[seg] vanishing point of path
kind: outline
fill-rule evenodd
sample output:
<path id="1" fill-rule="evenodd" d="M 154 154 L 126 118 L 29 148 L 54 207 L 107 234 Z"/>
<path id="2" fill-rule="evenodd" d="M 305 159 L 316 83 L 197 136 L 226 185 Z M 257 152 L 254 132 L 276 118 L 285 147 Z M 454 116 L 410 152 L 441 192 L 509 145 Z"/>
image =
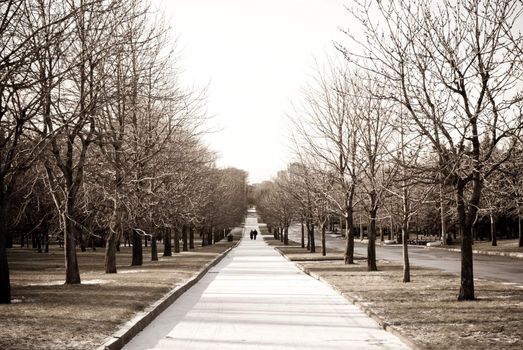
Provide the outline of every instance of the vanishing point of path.
<path id="1" fill-rule="evenodd" d="M 199 282 L 184 294 L 127 345 L 124 349 L 144 350 L 149 349 L 165 350 L 170 349 L 338 349 L 408 349 L 399 339 L 385 331 L 356 307 L 323 283 L 307 275 L 265 243 L 259 234 L 256 241 L 249 238 L 250 229 L 258 228 L 255 213 L 251 211 L 248 215 L 241 243 L 234 249 Z"/>

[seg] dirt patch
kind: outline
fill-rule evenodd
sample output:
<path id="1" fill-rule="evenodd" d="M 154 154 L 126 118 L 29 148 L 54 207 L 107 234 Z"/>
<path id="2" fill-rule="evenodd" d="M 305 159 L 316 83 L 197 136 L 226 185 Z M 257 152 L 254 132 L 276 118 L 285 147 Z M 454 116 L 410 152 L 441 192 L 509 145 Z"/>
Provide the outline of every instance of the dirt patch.
<path id="1" fill-rule="evenodd" d="M 16 302 L 9 305 L 0 305 L 0 349 L 92 349 L 102 344 L 106 338 L 116 331 L 119 325 L 129 320 L 137 313 L 160 298 L 171 289 L 181 285 L 198 273 L 203 267 L 236 243 L 239 237 L 235 237 L 234 242 L 220 242 L 214 246 L 198 247 L 192 251 L 175 254 L 171 257 L 161 257 L 159 262 L 147 261 L 150 257 L 150 248 L 144 248 L 144 262 L 142 266 L 131 267 L 131 248 L 123 247 L 117 255 L 118 274 L 104 274 L 104 249 L 78 253 L 82 285 L 64 285 L 63 255 L 60 248 L 52 246 L 49 254 L 39 254 L 32 250 L 16 248 L 7 250 L 11 271 L 12 297 Z M 160 243 L 159 252 L 164 251 Z"/>
<path id="2" fill-rule="evenodd" d="M 438 270 L 414 267 L 411 272 L 412 276 L 412 283 L 402 283 L 402 265 L 378 261 L 378 272 L 368 272 L 365 260 L 358 260 L 354 265 L 346 265 L 341 261 L 317 261 L 299 262 L 300 266 L 313 275 L 320 277 L 349 299 L 368 309 L 392 327 L 421 346 L 430 349 L 523 349 L 523 329 L 521 325 L 521 315 L 523 315 L 523 289 L 516 285 L 478 280 L 475 284 L 478 300 L 467 302 L 456 301 L 459 285 L 459 277 L 444 273 Z M 292 260 L 308 254 L 305 249 L 290 247 L 283 247 L 279 250 Z"/>

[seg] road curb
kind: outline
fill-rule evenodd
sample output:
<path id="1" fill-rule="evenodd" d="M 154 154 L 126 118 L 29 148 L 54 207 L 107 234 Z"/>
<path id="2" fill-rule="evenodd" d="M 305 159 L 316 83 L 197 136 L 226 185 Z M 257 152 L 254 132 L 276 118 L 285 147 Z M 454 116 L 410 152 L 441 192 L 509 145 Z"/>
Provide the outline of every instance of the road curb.
<path id="1" fill-rule="evenodd" d="M 472 250 L 473 254 L 485 255 L 496 256 L 511 257 L 509 258 L 523 259 L 523 253 L 513 252 L 502 252 L 490 251 Z M 445 248 L 431 247 L 427 247 L 427 249 L 444 249 L 448 251 L 455 252 L 461 252 L 461 249 L 457 248 Z"/>
<path id="2" fill-rule="evenodd" d="M 161 313 L 172 304 L 184 293 L 198 282 L 208 271 L 222 260 L 233 249 L 240 243 L 241 238 L 234 245 L 226 250 L 200 270 L 197 275 L 186 281 L 183 285 L 176 287 L 142 311 L 138 313 L 130 320 L 125 323 L 100 346 L 95 350 L 121 350 L 128 342 L 148 325 Z"/>
<path id="3" fill-rule="evenodd" d="M 398 330 L 389 324 L 367 306 L 360 302 L 358 299 L 347 293 L 342 291 L 330 282 L 317 274 L 308 270 L 298 261 L 294 261 L 290 259 L 279 249 L 275 248 L 275 250 L 287 260 L 294 263 L 301 271 L 327 285 L 351 303 L 358 307 L 362 311 L 376 322 L 381 328 L 399 338 L 405 345 L 414 350 L 428 350 L 428 348 L 418 344 L 413 340 L 403 334 Z"/>
<path id="4" fill-rule="evenodd" d="M 500 256 L 514 258 L 519 259 L 523 259 L 523 253 L 515 252 L 493 251 L 473 250 L 472 253 L 474 254 L 481 255 Z M 427 249 L 441 249 L 453 252 L 461 252 L 461 248 L 447 248 L 444 246 L 428 247 L 430 246 L 421 246 Z M 380 243 L 382 242 L 376 242 L 376 246 L 394 246 Z M 367 244 L 367 241 L 358 241 L 358 243 L 363 244 Z M 409 245 L 409 247 L 413 246 L 420 247 L 419 245 Z M 402 246 L 399 243 L 398 245 Z"/>

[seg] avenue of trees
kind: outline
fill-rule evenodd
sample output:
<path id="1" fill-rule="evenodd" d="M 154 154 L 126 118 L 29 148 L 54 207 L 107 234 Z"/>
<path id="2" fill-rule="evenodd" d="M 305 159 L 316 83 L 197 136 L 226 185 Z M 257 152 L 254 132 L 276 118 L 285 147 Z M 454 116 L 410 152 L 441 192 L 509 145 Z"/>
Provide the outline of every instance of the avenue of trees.
<path id="1" fill-rule="evenodd" d="M 318 67 L 316 77 L 303 90 L 303 102 L 296 106 L 290 116 L 294 130 L 296 160 L 272 181 L 259 184 L 254 190 L 254 197 L 264 221 L 277 230 L 286 231 L 291 221 L 302 223 L 302 231 L 308 232 L 307 248 L 315 252 L 314 229 L 320 229 L 324 238 L 325 227 L 334 222 L 345 229 L 347 240 L 344 262 L 351 264 L 354 258 L 354 238 L 365 229 L 368 239 L 368 270 L 376 270 L 375 239 L 387 236 L 403 243 L 404 263 L 404 282 L 410 281 L 407 241 L 410 233 L 438 236 L 445 244 L 454 239 L 461 241 L 461 282 L 458 300 L 475 299 L 472 248 L 474 238 L 489 239 L 496 246 L 498 232 L 509 237 L 519 237 L 519 247 L 523 246 L 521 222 L 523 153 L 523 38 L 521 31 L 523 5 L 521 1 L 499 0 L 382 1 L 356 0 L 347 6 L 353 20 L 345 31 L 347 41 L 336 43 L 337 58 L 325 67 Z"/>
<path id="2" fill-rule="evenodd" d="M 81 282 L 76 250 L 105 246 L 105 272 L 117 273 L 117 252 L 122 242 L 132 243 L 133 265 L 141 265 L 143 260 L 143 243 L 151 242 L 152 260 L 158 259 L 156 240 L 164 240 L 164 256 L 178 250 L 181 239 L 184 250 L 193 249 L 196 235 L 204 246 L 223 238 L 231 227 L 241 222 L 246 206 L 246 174 L 242 169 L 216 169 L 214 154 L 201 141 L 205 120 L 204 92 L 184 89 L 178 81 L 177 57 L 168 26 L 146 0 L 0 0 L 0 303 L 11 303 L 9 271 L 6 250 L 16 242 L 46 252 L 50 241 L 64 242 L 65 282 L 73 285 Z"/>

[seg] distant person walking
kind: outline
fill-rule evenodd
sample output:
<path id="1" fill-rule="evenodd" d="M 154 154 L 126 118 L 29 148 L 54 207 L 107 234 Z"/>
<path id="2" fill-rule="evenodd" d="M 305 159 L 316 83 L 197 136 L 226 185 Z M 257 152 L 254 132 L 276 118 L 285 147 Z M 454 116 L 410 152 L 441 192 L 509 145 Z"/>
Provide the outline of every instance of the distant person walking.
<path id="1" fill-rule="evenodd" d="M 253 231 L 254 240 L 256 240 L 257 235 L 258 233 L 256 229 Z"/>
<path id="2" fill-rule="evenodd" d="M 251 230 L 250 233 L 250 239 L 252 240 L 254 235 L 253 232 L 253 230 Z"/>

